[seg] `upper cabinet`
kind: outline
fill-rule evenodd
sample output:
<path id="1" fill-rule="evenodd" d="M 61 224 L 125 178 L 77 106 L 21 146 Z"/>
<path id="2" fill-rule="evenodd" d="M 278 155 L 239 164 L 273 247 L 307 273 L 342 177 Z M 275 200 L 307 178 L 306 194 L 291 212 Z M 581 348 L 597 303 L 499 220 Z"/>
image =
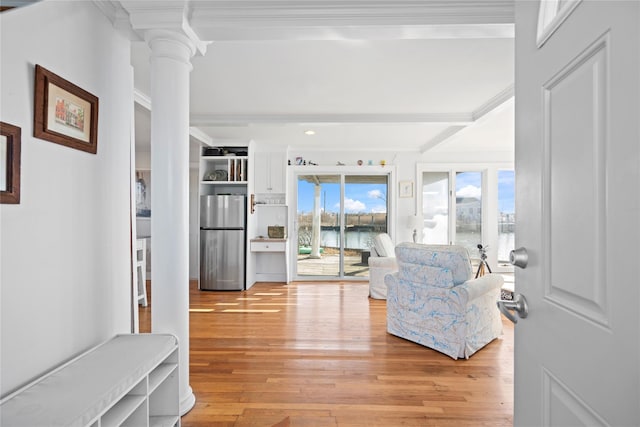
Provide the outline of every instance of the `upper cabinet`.
<path id="1" fill-rule="evenodd" d="M 254 158 L 254 190 L 256 194 L 265 193 L 286 193 L 286 152 L 256 152 Z"/>

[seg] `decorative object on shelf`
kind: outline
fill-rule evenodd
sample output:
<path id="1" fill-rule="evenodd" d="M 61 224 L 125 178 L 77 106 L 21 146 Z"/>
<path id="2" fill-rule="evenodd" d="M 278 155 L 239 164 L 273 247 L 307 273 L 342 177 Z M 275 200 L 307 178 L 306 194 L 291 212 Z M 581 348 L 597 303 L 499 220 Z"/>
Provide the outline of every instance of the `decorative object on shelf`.
<path id="1" fill-rule="evenodd" d="M 271 238 L 284 238 L 284 226 L 269 226 L 267 227 L 268 233 L 268 237 Z"/>
<path id="2" fill-rule="evenodd" d="M 39 65 L 36 65 L 35 75 L 34 130 L 34 137 L 39 138 L 80 150 L 95 154 L 97 150 L 98 108 L 98 97 L 73 84 Z"/>
<path id="3" fill-rule="evenodd" d="M 362 166 L 363 164 L 363 160 L 358 160 L 357 162 L 358 166 Z"/>
<path id="4" fill-rule="evenodd" d="M 317 166 L 319 164 L 309 161 L 308 164 L 311 165 Z"/>
<path id="5" fill-rule="evenodd" d="M 380 165 L 384 167 L 386 164 L 386 160 L 380 160 Z"/>
<path id="6" fill-rule="evenodd" d="M 296 165 L 302 165 L 303 163 L 303 157 L 296 157 L 295 161 Z"/>
<path id="7" fill-rule="evenodd" d="M 216 170 L 207 174 L 204 178 L 205 181 L 227 181 L 228 177 L 228 174 L 226 170 Z"/>
<path id="8" fill-rule="evenodd" d="M 21 128 L 4 122 L 0 122 L 0 161 L 3 165 L 0 169 L 4 172 L 0 178 L 0 203 L 5 204 L 20 204 L 20 186 L 21 152 Z"/>
<path id="9" fill-rule="evenodd" d="M 371 166 L 373 165 L 373 161 L 372 160 L 368 160 L 368 165 Z"/>
<path id="10" fill-rule="evenodd" d="M 413 182 L 411 181 L 400 181 L 399 184 L 399 197 L 404 198 L 414 197 L 413 196 Z"/>
<path id="11" fill-rule="evenodd" d="M 222 149 L 219 147 L 203 147 L 202 151 L 202 155 L 205 156 L 221 156 L 222 154 Z"/>
<path id="12" fill-rule="evenodd" d="M 339 166 L 344 166 L 345 164 L 345 163 L 338 161 L 337 161 L 336 165 Z"/>

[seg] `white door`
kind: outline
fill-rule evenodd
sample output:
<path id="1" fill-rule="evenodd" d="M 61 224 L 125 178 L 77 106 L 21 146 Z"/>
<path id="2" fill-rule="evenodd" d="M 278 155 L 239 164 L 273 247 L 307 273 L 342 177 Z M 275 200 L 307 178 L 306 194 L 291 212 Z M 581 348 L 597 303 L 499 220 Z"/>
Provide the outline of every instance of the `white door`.
<path id="1" fill-rule="evenodd" d="M 558 426 L 589 425 L 640 426 L 640 315 L 640 178 L 640 83 L 640 1 L 555 1 L 559 7 L 573 9 L 541 47 L 537 44 L 539 3 L 534 1 L 516 1 L 516 131 L 517 245 L 527 248 L 529 259 L 526 269 L 516 269 L 516 293 L 526 296 L 530 315 L 515 326 L 515 425 Z"/>

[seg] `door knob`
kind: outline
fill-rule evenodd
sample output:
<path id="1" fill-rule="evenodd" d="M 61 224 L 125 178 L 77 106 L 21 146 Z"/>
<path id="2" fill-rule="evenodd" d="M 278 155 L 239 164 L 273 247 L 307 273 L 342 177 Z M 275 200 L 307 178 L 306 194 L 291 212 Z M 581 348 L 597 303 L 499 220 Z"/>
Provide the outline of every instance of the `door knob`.
<path id="1" fill-rule="evenodd" d="M 522 248 L 515 249 L 510 252 L 509 259 L 510 263 L 515 266 L 523 269 L 527 267 L 528 261 L 528 255 L 527 251 L 524 247 L 520 247 Z"/>
<path id="2" fill-rule="evenodd" d="M 517 294 L 513 301 L 505 300 L 501 300 L 497 301 L 497 305 L 499 310 L 503 314 L 511 321 L 515 324 L 519 321 L 511 312 L 511 310 L 515 311 L 520 318 L 526 318 L 528 315 L 528 305 L 526 299 L 523 295 Z"/>

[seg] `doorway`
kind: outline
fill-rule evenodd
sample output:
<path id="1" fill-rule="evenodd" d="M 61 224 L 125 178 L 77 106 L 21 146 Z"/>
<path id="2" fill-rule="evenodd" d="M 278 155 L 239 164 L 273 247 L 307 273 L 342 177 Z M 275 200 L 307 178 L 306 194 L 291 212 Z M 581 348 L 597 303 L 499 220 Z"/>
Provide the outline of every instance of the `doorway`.
<path id="1" fill-rule="evenodd" d="M 296 257 L 294 277 L 298 280 L 310 280 L 345 279 L 366 280 L 369 273 L 368 260 L 374 237 L 378 234 L 387 232 L 389 222 L 387 193 L 388 193 L 389 174 L 327 173 L 297 173 L 296 178 L 296 188 L 295 251 Z"/>

